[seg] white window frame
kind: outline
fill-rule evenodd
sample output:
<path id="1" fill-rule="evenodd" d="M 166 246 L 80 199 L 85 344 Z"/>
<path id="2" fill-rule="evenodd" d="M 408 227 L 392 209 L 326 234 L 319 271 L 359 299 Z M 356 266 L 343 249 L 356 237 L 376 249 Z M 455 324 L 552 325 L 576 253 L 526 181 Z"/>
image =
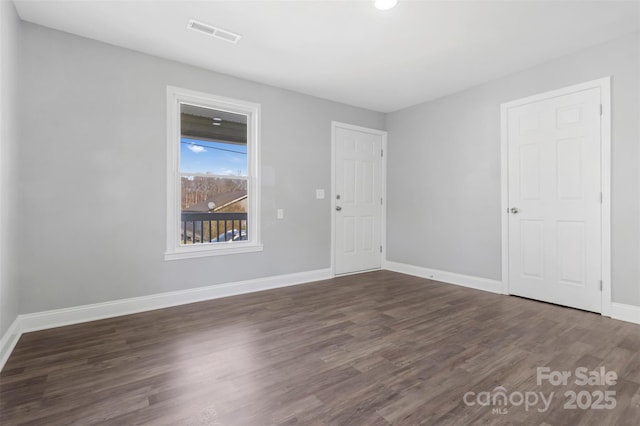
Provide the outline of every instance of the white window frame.
<path id="1" fill-rule="evenodd" d="M 260 236 L 259 203 L 260 197 L 259 170 L 260 160 L 259 145 L 260 123 L 260 104 L 253 103 L 171 86 L 167 86 L 167 227 L 165 260 L 173 260 L 263 251 Z M 229 243 L 181 245 L 179 235 L 181 213 L 180 136 L 180 103 L 247 115 L 247 175 L 248 213 L 247 224 L 249 229 L 248 240 Z"/>

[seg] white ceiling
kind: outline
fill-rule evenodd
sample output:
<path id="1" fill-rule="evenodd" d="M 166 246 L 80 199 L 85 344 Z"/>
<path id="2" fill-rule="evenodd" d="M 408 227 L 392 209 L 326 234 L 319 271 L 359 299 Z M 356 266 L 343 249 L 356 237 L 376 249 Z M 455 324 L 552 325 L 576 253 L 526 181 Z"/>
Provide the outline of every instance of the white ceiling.
<path id="1" fill-rule="evenodd" d="M 401 0 L 396 8 L 385 12 L 376 10 L 371 0 L 297 1 L 186 1 L 16 0 L 19 16 L 24 20 L 112 44 L 255 81 L 382 112 L 390 112 L 467 88 L 638 30 L 640 19 L 640 1 L 459 1 Z M 235 45 L 186 29 L 191 18 L 240 34 L 243 38 Z"/>

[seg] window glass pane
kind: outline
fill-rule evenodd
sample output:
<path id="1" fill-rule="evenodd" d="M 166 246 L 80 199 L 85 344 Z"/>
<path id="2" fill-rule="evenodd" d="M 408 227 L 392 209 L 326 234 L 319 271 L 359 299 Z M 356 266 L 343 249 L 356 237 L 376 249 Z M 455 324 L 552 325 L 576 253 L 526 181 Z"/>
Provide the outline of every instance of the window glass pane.
<path id="1" fill-rule="evenodd" d="M 182 137 L 180 154 L 181 158 L 181 173 L 218 175 L 225 176 L 247 176 L 247 148 L 245 144 L 241 146 L 216 142 L 206 142 Z"/>
<path id="2" fill-rule="evenodd" d="M 180 140 L 181 210 L 180 239 L 181 245 L 196 244 L 206 244 L 248 240 L 247 218 L 248 204 L 248 184 L 247 119 L 246 115 L 181 103 Z"/>
<path id="3" fill-rule="evenodd" d="M 185 104 L 181 104 L 181 132 L 180 167 L 181 173 L 208 174 L 228 176 L 247 176 L 247 116 L 245 115 Z"/>

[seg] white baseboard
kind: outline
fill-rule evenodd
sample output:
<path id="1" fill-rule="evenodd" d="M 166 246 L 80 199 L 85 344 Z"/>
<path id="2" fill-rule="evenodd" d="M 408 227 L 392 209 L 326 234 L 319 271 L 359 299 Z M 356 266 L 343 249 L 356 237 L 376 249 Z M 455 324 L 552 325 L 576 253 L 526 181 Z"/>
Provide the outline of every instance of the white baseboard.
<path id="1" fill-rule="evenodd" d="M 384 269 L 405 274 L 447 283 L 454 284 L 470 288 L 501 294 L 502 290 L 501 288 L 502 284 L 500 281 L 443 271 L 390 261 L 386 261 L 383 266 Z"/>
<path id="2" fill-rule="evenodd" d="M 637 324 L 640 324 L 640 306 L 629 305 L 613 302 L 611 304 L 611 318 Z"/>
<path id="3" fill-rule="evenodd" d="M 0 341 L 0 372 L 22 333 L 47 329 L 68 325 L 125 315 L 231 296 L 301 284 L 333 278 L 333 271 L 329 269 L 317 270 L 262 278 L 158 294 L 55 310 L 19 315 Z"/>
<path id="4" fill-rule="evenodd" d="M 158 294 L 62 309 L 19 315 L 0 340 L 0 372 L 20 337 L 23 333 L 147 311 L 248 293 L 329 279 L 334 276 L 331 268 L 263 278 Z M 382 268 L 392 271 L 499 294 L 501 293 L 501 282 L 493 280 L 387 261 Z M 640 324 L 640 307 L 616 303 L 612 303 L 612 318 L 633 323 Z"/>
<path id="5" fill-rule="evenodd" d="M 1 371 L 13 350 L 19 339 L 22 333 L 19 329 L 19 322 L 17 317 L 4 334 L 0 340 L 0 371 Z"/>
<path id="6" fill-rule="evenodd" d="M 501 288 L 502 282 L 498 281 L 459 274 L 395 262 L 390 261 L 386 261 L 382 268 L 392 271 L 434 280 L 463 286 L 495 293 L 502 294 Z M 611 302 L 611 318 L 637 324 L 640 324 L 640 307 L 637 306 Z"/>

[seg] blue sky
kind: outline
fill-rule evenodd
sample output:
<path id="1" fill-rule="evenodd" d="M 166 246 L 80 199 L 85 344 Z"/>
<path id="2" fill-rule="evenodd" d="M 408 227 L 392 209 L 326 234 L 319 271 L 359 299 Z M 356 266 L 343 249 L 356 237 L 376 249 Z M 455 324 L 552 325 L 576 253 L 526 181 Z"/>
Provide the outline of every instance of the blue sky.
<path id="1" fill-rule="evenodd" d="M 236 176 L 247 176 L 247 146 L 243 145 L 218 142 L 212 142 L 192 139 L 181 137 L 180 158 L 180 169 L 182 173 L 197 173 Z"/>

